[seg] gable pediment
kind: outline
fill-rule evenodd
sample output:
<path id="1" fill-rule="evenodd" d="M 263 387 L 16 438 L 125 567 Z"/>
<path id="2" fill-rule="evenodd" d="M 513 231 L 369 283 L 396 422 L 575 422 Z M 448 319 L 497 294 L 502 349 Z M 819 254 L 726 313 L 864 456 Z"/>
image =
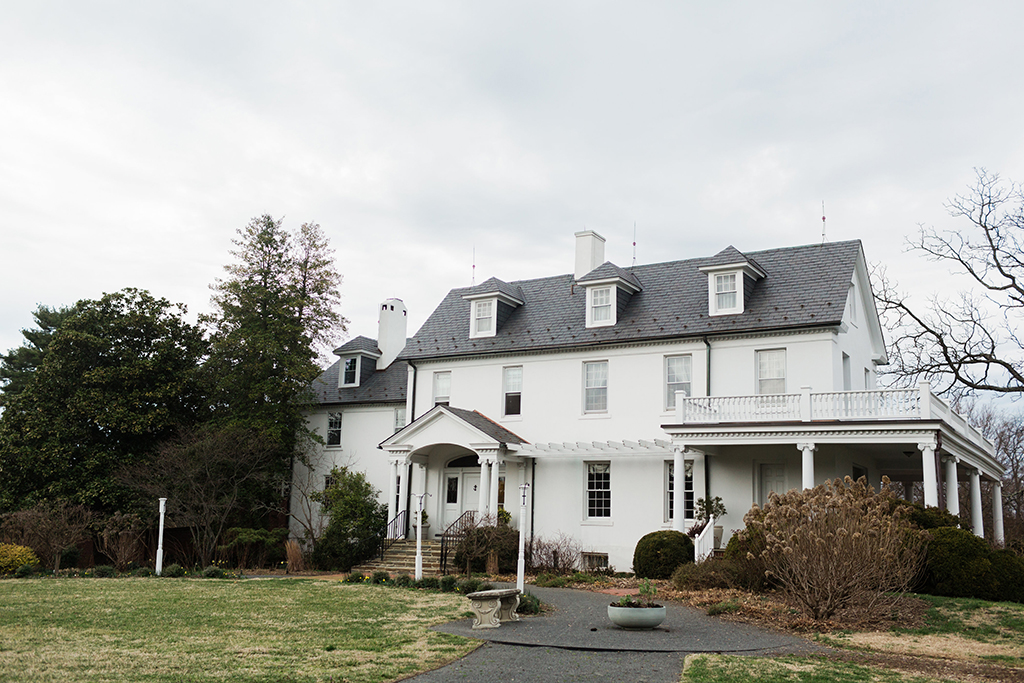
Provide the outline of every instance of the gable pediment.
<path id="1" fill-rule="evenodd" d="M 381 443 L 380 448 L 392 452 L 415 452 L 420 449 L 437 444 L 453 444 L 472 450 L 503 448 L 507 445 L 525 443 L 518 436 L 507 430 L 480 413 L 442 405 L 438 405 Z"/>

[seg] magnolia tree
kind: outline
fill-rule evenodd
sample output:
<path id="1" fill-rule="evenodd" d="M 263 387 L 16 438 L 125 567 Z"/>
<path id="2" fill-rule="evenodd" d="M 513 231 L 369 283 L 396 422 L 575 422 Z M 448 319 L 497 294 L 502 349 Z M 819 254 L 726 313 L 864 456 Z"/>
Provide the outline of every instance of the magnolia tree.
<path id="1" fill-rule="evenodd" d="M 907 518 L 909 507 L 898 505 L 886 478 L 877 494 L 862 478 L 855 482 L 849 477 L 805 490 L 792 490 L 784 494 L 773 494 L 763 510 L 756 506 L 745 516 L 746 532 L 765 539 L 761 556 L 768 576 L 776 581 L 813 619 L 823 620 L 848 607 L 874 608 L 893 602 L 910 587 L 920 570 L 924 557 L 925 537 L 914 529 Z"/>

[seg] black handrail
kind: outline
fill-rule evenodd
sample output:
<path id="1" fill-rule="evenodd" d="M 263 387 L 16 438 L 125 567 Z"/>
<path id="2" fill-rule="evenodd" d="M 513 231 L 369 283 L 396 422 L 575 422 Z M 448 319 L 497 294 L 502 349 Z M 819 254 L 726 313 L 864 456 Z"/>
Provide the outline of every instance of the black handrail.
<path id="1" fill-rule="evenodd" d="M 442 575 L 447 574 L 447 563 L 449 554 L 453 554 L 459 543 L 465 538 L 467 531 L 473 527 L 475 523 L 475 515 L 476 511 L 470 510 L 462 514 L 454 523 L 447 527 L 441 537 L 440 560 L 440 571 Z"/>
<path id="2" fill-rule="evenodd" d="M 402 510 L 388 523 L 380 543 L 380 559 L 383 560 L 386 552 L 396 541 L 404 539 L 407 531 L 407 511 Z"/>

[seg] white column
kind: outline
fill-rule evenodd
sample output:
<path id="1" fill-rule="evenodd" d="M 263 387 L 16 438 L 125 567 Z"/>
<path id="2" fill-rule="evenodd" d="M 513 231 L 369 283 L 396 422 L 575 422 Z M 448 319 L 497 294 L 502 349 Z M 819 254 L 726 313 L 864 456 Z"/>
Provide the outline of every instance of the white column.
<path id="1" fill-rule="evenodd" d="M 924 502 L 925 506 L 938 507 L 938 479 L 935 458 L 935 450 L 936 444 L 933 442 L 924 442 L 916 445 L 922 453 L 923 481 L 924 495 Z"/>
<path id="2" fill-rule="evenodd" d="M 1003 507 L 1001 489 L 1001 483 L 997 482 L 993 485 L 992 494 L 993 532 L 993 541 L 998 545 L 1003 545 L 1005 541 L 1004 537 L 1003 520 Z"/>
<path id="3" fill-rule="evenodd" d="M 398 462 L 393 460 L 389 462 L 389 479 L 387 495 L 388 520 L 389 522 L 397 516 L 397 511 L 395 503 L 395 495 L 397 483 Z"/>
<path id="4" fill-rule="evenodd" d="M 684 448 L 676 445 L 673 449 L 673 477 L 674 481 L 673 508 L 673 529 L 681 532 L 685 532 L 685 505 L 684 482 L 685 473 Z"/>
<path id="5" fill-rule="evenodd" d="M 942 458 L 945 465 L 946 503 L 946 510 L 953 515 L 960 515 L 959 500 L 959 493 L 957 465 L 957 457 L 950 455 Z"/>
<path id="6" fill-rule="evenodd" d="M 970 493 L 972 524 L 974 534 L 984 539 L 984 527 L 983 520 L 982 499 L 980 481 L 980 470 L 975 468 L 970 471 Z"/>
<path id="7" fill-rule="evenodd" d="M 405 461 L 398 463 L 399 485 L 399 491 L 398 512 L 407 511 L 406 519 L 407 525 L 410 520 L 408 514 L 408 501 L 410 470 L 409 464 Z M 406 530 L 402 529 L 396 532 L 398 538 L 403 537 Z"/>
<path id="8" fill-rule="evenodd" d="M 500 465 L 496 455 L 491 467 L 491 482 L 489 490 L 489 506 L 488 504 L 489 513 L 495 516 L 495 524 L 497 521 L 499 493 Z M 506 487 L 508 483 L 506 479 Z"/>
<path id="9" fill-rule="evenodd" d="M 480 461 L 481 466 L 480 481 L 478 496 L 478 513 L 481 518 L 488 514 L 489 492 L 490 472 L 490 461 L 481 456 Z"/>
<path id="10" fill-rule="evenodd" d="M 797 444 L 797 448 L 802 452 L 802 489 L 808 489 L 814 488 L 814 482 L 815 478 L 814 471 L 814 455 L 816 448 L 816 444 L 807 442 L 809 443 L 801 443 Z"/>

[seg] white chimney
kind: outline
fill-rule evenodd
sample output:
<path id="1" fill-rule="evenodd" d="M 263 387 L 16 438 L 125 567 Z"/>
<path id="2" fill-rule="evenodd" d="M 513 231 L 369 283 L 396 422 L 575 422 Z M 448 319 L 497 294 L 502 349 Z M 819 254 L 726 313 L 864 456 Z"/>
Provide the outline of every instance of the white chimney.
<path id="1" fill-rule="evenodd" d="M 576 243 L 574 277 L 578 280 L 605 262 L 604 255 L 605 238 L 590 229 L 575 233 Z"/>
<path id="2" fill-rule="evenodd" d="M 390 365 L 405 347 L 407 339 L 407 311 L 403 302 L 399 299 L 391 298 L 380 304 L 378 326 L 378 347 L 381 352 L 381 357 L 377 362 L 377 369 L 382 370 Z"/>

